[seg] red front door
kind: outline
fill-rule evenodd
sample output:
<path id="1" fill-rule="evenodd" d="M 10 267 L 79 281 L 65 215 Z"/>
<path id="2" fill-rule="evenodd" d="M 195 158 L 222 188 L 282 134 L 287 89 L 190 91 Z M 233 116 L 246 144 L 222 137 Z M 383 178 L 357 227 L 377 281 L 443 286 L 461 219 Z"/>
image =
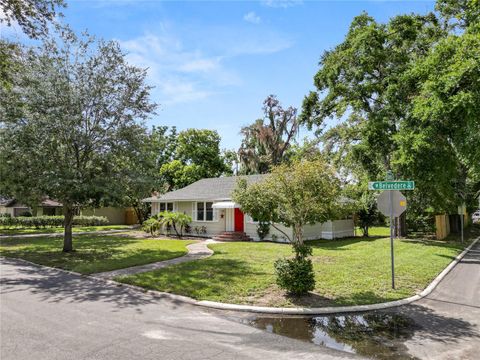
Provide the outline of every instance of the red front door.
<path id="1" fill-rule="evenodd" d="M 244 215 L 242 211 L 240 209 L 236 208 L 234 210 L 234 231 L 239 232 L 244 232 Z"/>

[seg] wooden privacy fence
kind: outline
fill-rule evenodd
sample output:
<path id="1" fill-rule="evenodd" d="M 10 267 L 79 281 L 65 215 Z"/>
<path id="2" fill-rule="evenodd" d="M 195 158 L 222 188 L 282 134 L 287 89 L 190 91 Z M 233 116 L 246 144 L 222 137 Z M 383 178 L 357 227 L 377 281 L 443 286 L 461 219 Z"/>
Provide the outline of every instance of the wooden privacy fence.
<path id="1" fill-rule="evenodd" d="M 463 225 L 464 228 L 468 226 L 469 222 L 469 214 L 465 211 L 462 215 L 454 214 L 450 215 L 446 214 L 438 215 L 435 216 L 436 236 L 436 239 L 440 240 L 445 238 L 451 233 L 460 233 L 461 225 L 460 217 L 463 216 L 464 220 Z"/>
<path id="2" fill-rule="evenodd" d="M 133 208 L 129 208 L 125 210 L 125 224 L 128 225 L 133 225 L 138 223 L 138 218 Z"/>
<path id="3" fill-rule="evenodd" d="M 450 233 L 450 226 L 449 217 L 446 213 L 441 215 L 436 215 L 435 218 L 436 234 L 436 238 L 439 240 L 446 238 Z"/>

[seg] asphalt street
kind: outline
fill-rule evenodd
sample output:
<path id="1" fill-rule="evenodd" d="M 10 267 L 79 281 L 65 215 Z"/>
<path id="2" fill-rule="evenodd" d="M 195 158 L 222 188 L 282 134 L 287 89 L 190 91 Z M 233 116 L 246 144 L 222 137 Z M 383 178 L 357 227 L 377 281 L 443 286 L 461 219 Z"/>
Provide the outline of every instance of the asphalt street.
<path id="1" fill-rule="evenodd" d="M 259 330 L 237 321 L 246 315 L 209 310 L 173 301 L 161 296 L 109 284 L 96 280 L 22 262 L 18 260 L 4 259 L 0 266 L 1 285 L 0 298 L 0 322 L 1 326 L 0 359 L 184 359 L 351 359 L 357 356 Z M 419 327 L 400 346 L 399 353 L 405 354 L 408 358 L 440 360 L 452 359 L 471 360 L 480 358 L 480 243 L 478 243 L 444 279 L 429 296 L 413 304 L 390 310 L 411 317 Z"/>
<path id="2" fill-rule="evenodd" d="M 421 327 L 405 344 L 408 354 L 421 359 L 430 359 L 434 360 L 453 359 L 469 360 L 480 359 L 480 241 L 472 249 L 439 284 L 429 296 L 413 304 L 404 307 L 398 310 L 414 319 Z"/>
<path id="3" fill-rule="evenodd" d="M 55 270 L 28 264 L 16 260 L 4 259 L 0 266 L 1 283 L 0 306 L 1 325 L 0 356 L 1 360 L 28 359 L 43 360 L 70 359 L 218 359 L 351 359 L 355 356 L 254 329 L 253 327 L 229 320 L 219 314 L 195 306 L 176 303 L 157 295 L 145 294 L 140 291 L 108 284 L 104 282 Z"/>

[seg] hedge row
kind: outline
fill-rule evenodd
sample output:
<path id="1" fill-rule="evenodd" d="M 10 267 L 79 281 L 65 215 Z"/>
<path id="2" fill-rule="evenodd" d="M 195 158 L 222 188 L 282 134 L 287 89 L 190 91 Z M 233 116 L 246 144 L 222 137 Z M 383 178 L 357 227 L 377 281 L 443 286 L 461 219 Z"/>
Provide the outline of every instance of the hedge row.
<path id="1" fill-rule="evenodd" d="M 0 226 L 11 228 L 35 228 L 58 227 L 62 227 L 64 220 L 64 216 L 38 216 L 36 217 L 0 217 Z M 76 216 L 73 221 L 73 225 L 81 227 L 84 226 L 93 226 L 108 225 L 109 221 L 106 217 L 92 216 Z"/>

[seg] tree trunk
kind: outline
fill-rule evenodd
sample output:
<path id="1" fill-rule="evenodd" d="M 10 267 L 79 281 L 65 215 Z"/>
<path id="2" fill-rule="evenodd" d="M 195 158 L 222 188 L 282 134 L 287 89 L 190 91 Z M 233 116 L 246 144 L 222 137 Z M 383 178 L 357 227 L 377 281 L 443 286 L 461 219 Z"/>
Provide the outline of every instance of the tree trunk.
<path id="1" fill-rule="evenodd" d="M 71 206 L 65 205 L 63 210 L 64 212 L 64 242 L 63 251 L 65 252 L 69 252 L 73 251 L 72 234 L 72 228 L 74 213 L 74 208 Z"/>
<path id="2" fill-rule="evenodd" d="M 294 241 L 299 245 L 303 245 L 303 226 L 299 225 L 294 225 L 293 230 L 294 228 Z"/>
<path id="3" fill-rule="evenodd" d="M 395 217 L 394 228 L 394 236 L 397 237 L 406 237 L 407 233 L 406 219 L 406 215 L 404 212 L 400 217 L 396 218 Z"/>
<path id="4" fill-rule="evenodd" d="M 141 204 L 139 205 L 134 205 L 132 206 L 134 210 L 138 220 L 139 224 L 142 225 L 145 220 L 146 216 L 146 214 L 143 209 Z"/>

